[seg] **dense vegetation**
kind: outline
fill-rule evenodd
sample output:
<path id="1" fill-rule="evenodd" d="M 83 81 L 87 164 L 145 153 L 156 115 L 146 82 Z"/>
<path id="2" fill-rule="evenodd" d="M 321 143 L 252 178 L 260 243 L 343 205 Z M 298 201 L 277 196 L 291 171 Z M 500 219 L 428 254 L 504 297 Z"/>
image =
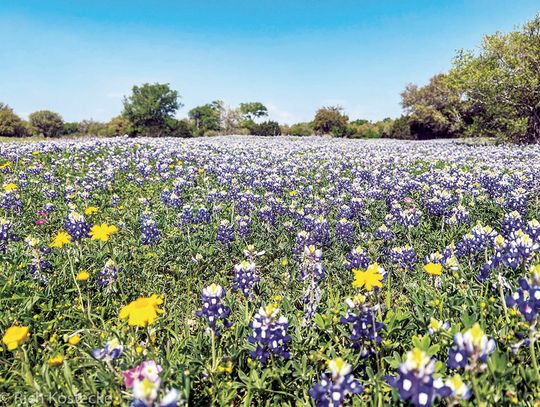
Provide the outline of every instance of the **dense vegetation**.
<path id="1" fill-rule="evenodd" d="M 183 140 L 154 138 L 0 144 L 0 292 L 0 366 L 0 398 L 2 405 L 128 405 L 136 407 L 188 405 L 328 406 L 329 399 L 358 406 L 406 405 L 405 400 L 415 405 L 537 406 L 540 392 L 538 313 L 540 309 L 540 166 L 539 147 L 484 146 L 473 148 L 451 142 L 423 143 L 377 140 L 360 143 L 347 139 L 267 137 L 220 137 Z"/>

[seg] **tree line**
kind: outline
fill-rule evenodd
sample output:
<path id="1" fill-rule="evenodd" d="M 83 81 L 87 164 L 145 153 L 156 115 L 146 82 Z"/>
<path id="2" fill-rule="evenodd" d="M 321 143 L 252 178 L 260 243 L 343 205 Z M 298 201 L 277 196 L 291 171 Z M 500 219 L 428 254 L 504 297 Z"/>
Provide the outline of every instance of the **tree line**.
<path id="1" fill-rule="evenodd" d="M 183 106 L 178 92 L 170 88 L 169 84 L 145 84 L 133 87 L 131 94 L 123 98 L 123 112 L 106 123 L 89 120 L 78 122 L 64 122 L 59 114 L 46 110 L 31 113 L 27 122 L 23 120 L 8 106 L 0 102 L 0 137 L 23 137 L 33 135 L 52 137 L 67 135 L 115 136 L 121 135 L 142 136 L 196 137 L 229 134 L 249 134 L 265 136 L 289 135 L 306 136 L 314 134 L 341 137 L 422 139 L 468 137 L 492 137 L 500 140 L 521 143 L 535 143 L 540 141 L 540 14 L 510 33 L 497 33 L 485 36 L 478 51 L 459 51 L 454 59 L 450 70 L 433 76 L 426 85 L 408 84 L 401 94 L 401 104 L 405 113 L 397 119 L 388 118 L 375 122 L 359 119 L 351 121 L 340 106 L 325 106 L 317 110 L 312 121 L 285 125 L 269 120 L 267 107 L 259 102 L 246 102 L 232 108 L 218 100 L 190 109 L 186 119 L 176 119 L 176 113 Z"/>
<path id="2" fill-rule="evenodd" d="M 321 107 L 316 113 L 313 121 L 288 125 L 281 125 L 275 121 L 267 120 L 269 110 L 262 102 L 247 102 L 233 108 L 227 107 L 220 99 L 188 110 L 188 117 L 180 120 L 175 117 L 178 110 L 183 107 L 178 91 L 171 89 L 169 84 L 147 83 L 140 86 L 134 86 L 130 95 L 123 98 L 123 112 L 106 123 L 90 120 L 78 122 L 65 122 L 58 113 L 46 110 L 35 112 L 29 115 L 28 121 L 23 121 L 8 105 L 0 104 L 0 136 L 11 137 L 39 136 L 46 137 L 75 136 L 119 136 L 126 135 L 134 137 L 140 136 L 151 137 L 196 137 L 234 134 L 267 136 L 292 135 L 297 136 L 322 135 L 326 134 L 341 137 L 382 137 L 390 127 L 392 120 L 388 119 L 373 123 L 367 120 L 356 120 L 351 122 L 340 106 Z"/>

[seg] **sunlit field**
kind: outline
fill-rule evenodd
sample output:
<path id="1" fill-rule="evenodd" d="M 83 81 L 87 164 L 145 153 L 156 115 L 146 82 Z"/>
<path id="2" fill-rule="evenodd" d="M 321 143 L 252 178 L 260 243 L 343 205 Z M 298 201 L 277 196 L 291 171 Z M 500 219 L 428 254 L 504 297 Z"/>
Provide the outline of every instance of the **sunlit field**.
<path id="1" fill-rule="evenodd" d="M 540 146 L 470 146 L 456 142 L 359 141 L 316 137 L 230 137 L 191 139 L 96 139 L 0 144 L 0 266 L 0 404 L 173 406 L 178 405 L 276 406 L 501 405 L 539 406 L 540 393 L 538 313 L 540 309 Z"/>

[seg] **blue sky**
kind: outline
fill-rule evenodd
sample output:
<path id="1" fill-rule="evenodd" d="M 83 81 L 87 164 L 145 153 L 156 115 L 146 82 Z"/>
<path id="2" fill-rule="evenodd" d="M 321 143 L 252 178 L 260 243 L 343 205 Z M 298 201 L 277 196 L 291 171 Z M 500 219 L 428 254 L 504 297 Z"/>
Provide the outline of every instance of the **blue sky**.
<path id="1" fill-rule="evenodd" d="M 128 94 L 133 85 L 148 82 L 168 82 L 181 93 L 184 106 L 177 115 L 182 118 L 194 106 L 219 99 L 232 106 L 244 101 L 261 101 L 269 107 L 271 117 L 285 123 L 311 120 L 318 106 L 333 104 L 341 104 L 351 118 L 379 119 L 398 116 L 401 112 L 399 94 L 408 82 L 424 83 L 434 74 L 449 68 L 456 49 L 478 47 L 483 34 L 510 30 L 540 12 L 539 1 L 477 0 L 446 1 L 428 0 L 371 1 L 319 0 L 186 1 L 146 0 L 113 1 L 49 0 L 0 0 L 0 101 L 7 103 L 23 116 L 40 109 L 59 111 L 67 121 L 86 119 L 107 120 L 122 110 L 122 95 Z"/>

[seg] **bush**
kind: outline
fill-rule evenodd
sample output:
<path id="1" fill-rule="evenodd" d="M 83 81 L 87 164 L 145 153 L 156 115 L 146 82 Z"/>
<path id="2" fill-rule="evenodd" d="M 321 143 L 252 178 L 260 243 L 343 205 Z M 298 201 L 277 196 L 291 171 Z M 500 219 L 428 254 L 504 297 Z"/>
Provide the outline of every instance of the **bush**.
<path id="1" fill-rule="evenodd" d="M 175 120 L 171 127 L 170 136 L 174 137 L 189 138 L 194 136 L 193 131 L 191 123 L 185 119 L 180 120 Z"/>
<path id="2" fill-rule="evenodd" d="M 313 126 L 309 123 L 295 123 L 290 127 L 288 132 L 287 134 L 294 136 L 310 136 L 314 134 Z"/>
<path id="3" fill-rule="evenodd" d="M 64 123 L 62 117 L 57 113 L 51 111 L 45 110 L 41 110 L 30 114 L 29 119 L 30 123 L 34 130 L 35 134 L 44 136 L 45 137 L 57 137 L 63 134 L 64 127 Z"/>
<path id="4" fill-rule="evenodd" d="M 277 136 L 281 135 L 281 129 L 278 123 L 274 121 L 266 121 L 255 126 L 254 131 L 252 134 L 260 136 Z"/>
<path id="5" fill-rule="evenodd" d="M 65 135 L 72 135 L 78 132 L 78 125 L 80 125 L 76 122 L 67 122 L 63 124 L 63 129 L 62 134 Z"/>
<path id="6" fill-rule="evenodd" d="M 28 131 L 24 121 L 7 105 L 0 103 L 0 137 L 23 137 L 28 136 Z"/>

